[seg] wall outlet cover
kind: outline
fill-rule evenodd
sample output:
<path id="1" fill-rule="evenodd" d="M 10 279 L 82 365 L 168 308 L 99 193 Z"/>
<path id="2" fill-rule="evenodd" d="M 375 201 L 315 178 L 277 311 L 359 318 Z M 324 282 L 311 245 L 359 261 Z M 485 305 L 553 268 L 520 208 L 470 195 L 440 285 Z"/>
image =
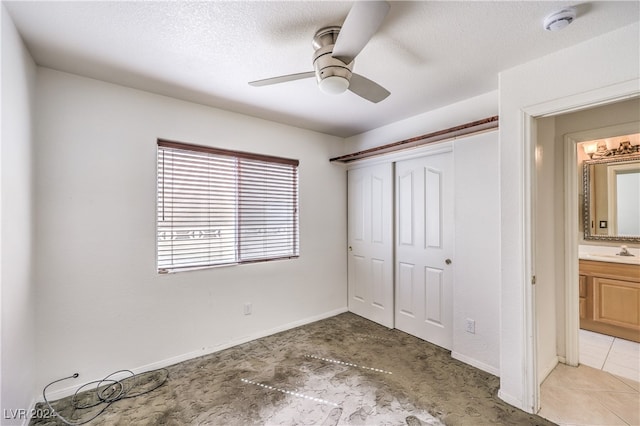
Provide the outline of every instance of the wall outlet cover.
<path id="1" fill-rule="evenodd" d="M 475 334 L 475 320 L 467 318 L 466 321 L 466 332 L 473 334 Z"/>

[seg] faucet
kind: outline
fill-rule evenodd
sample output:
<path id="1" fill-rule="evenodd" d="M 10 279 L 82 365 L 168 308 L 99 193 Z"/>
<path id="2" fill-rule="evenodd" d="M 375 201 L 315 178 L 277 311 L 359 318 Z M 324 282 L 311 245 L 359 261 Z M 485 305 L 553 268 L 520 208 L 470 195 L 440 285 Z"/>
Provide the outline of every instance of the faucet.
<path id="1" fill-rule="evenodd" d="M 623 245 L 622 244 L 620 253 L 617 253 L 617 255 L 622 256 L 634 256 L 633 254 L 629 252 L 626 245 Z"/>

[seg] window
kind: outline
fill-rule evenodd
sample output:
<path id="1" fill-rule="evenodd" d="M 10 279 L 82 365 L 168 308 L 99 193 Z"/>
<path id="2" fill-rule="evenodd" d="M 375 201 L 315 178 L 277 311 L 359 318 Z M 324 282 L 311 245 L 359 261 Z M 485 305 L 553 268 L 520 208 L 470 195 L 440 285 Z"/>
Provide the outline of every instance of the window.
<path id="1" fill-rule="evenodd" d="M 158 140 L 157 223 L 157 266 L 160 273 L 173 272 L 186 269 L 299 257 L 298 229 L 298 161 L 289 159 L 199 146 L 163 140 Z"/>

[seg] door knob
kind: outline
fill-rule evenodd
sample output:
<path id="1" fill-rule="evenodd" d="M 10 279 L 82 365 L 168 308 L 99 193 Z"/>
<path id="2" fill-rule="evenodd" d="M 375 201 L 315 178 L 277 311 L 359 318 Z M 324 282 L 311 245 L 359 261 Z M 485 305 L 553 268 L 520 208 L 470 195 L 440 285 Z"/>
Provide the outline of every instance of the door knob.
<path id="1" fill-rule="evenodd" d="M 348 249 L 350 251 L 354 250 L 353 249 L 352 246 L 349 246 Z"/>
<path id="2" fill-rule="evenodd" d="M 448 266 L 449 265 L 452 263 L 452 260 L 450 259 L 446 259 L 445 262 Z"/>

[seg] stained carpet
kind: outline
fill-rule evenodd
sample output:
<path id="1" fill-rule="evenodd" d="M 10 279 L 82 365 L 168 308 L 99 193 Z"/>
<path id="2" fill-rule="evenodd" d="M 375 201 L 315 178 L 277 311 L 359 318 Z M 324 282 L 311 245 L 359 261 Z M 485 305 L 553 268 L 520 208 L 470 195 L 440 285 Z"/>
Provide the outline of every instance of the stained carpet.
<path id="1" fill-rule="evenodd" d="M 168 379 L 161 387 L 143 395 L 118 401 L 106 408 L 90 425 L 407 425 L 549 425 L 553 423 L 510 406 L 497 397 L 499 378 L 450 358 L 450 352 L 397 330 L 391 330 L 352 314 L 346 313 L 168 367 Z M 105 406 L 79 410 L 73 408 L 70 397 L 53 402 L 53 407 L 72 422 L 81 422 Z M 57 418 L 41 419 L 33 418 L 30 425 L 65 425 Z M 146 386 L 152 386 L 154 376 L 145 376 Z M 46 409 L 45 405 L 38 405 L 37 409 Z"/>

